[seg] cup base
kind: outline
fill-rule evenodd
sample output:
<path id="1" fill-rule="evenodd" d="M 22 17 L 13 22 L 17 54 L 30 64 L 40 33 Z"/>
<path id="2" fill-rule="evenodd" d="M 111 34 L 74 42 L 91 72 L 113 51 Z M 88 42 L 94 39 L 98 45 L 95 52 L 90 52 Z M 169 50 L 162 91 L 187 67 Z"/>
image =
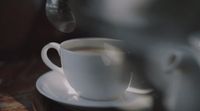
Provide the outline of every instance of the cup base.
<path id="1" fill-rule="evenodd" d="M 114 101 L 120 98 L 122 96 L 118 97 L 106 98 L 90 98 L 79 95 L 80 98 L 92 101 Z"/>

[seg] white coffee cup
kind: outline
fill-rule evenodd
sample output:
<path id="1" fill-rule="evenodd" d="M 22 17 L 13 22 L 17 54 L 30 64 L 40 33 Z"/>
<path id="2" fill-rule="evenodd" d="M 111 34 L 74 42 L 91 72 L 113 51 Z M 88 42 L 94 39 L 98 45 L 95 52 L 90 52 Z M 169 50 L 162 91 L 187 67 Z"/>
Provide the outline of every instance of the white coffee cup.
<path id="1" fill-rule="evenodd" d="M 46 45 L 42 50 L 42 58 L 45 64 L 53 70 L 65 75 L 66 78 L 69 82 L 72 87 L 81 97 L 94 100 L 110 100 L 118 98 L 122 96 L 126 90 L 128 86 L 130 79 L 130 74 L 128 67 L 127 61 L 125 56 L 126 52 L 123 48 L 122 41 L 113 39 L 99 38 L 83 38 L 81 39 L 74 39 L 65 41 L 60 44 L 53 42 Z M 59 67 L 51 62 L 47 56 L 47 52 L 51 47 L 57 50 L 61 60 L 62 67 Z"/>

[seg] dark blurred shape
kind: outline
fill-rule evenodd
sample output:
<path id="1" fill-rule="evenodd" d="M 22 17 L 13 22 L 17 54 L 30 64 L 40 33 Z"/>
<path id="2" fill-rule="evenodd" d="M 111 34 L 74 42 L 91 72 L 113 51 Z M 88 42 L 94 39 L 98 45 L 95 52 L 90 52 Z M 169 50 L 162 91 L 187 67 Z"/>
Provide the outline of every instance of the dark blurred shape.
<path id="1" fill-rule="evenodd" d="M 0 52 L 1 52 L 0 56 L 0 60 L 3 61 L 7 61 L 20 60 L 35 55 L 40 56 L 40 51 L 43 46 L 47 43 L 51 41 L 58 41 L 58 42 L 75 37 L 81 35 L 79 29 L 74 30 L 74 32 L 69 34 L 64 33 L 59 31 L 47 18 L 45 10 L 46 0 L 20 0 L 16 1 L 10 0 L 2 0 L 0 4 Z M 71 13 L 67 6 L 66 9 L 61 11 L 67 12 L 67 14 L 63 16 L 70 19 Z M 73 30 L 72 29 L 72 28 L 68 30 L 69 31 Z M 66 3 L 64 6 L 67 5 Z"/>

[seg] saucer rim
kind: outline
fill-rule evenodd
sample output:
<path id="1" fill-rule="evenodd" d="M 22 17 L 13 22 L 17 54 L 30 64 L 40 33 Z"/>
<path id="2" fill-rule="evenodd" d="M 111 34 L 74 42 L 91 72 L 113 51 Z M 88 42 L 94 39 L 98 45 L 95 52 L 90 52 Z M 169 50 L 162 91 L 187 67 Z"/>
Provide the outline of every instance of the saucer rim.
<path id="1" fill-rule="evenodd" d="M 108 101 L 96 101 L 82 98 L 80 99 L 87 101 L 93 102 L 104 103 L 108 103 L 105 105 L 106 104 L 102 105 L 103 104 L 99 105 L 87 105 L 79 104 L 81 105 L 71 103 L 69 102 L 65 102 L 61 100 L 56 99 L 55 97 L 49 96 L 49 94 L 45 93 L 46 92 L 41 89 L 39 84 L 41 80 L 41 78 L 45 78 L 44 77 L 51 74 L 52 73 L 58 73 L 60 72 L 53 71 L 49 71 L 43 74 L 37 79 L 36 84 L 36 88 L 39 92 L 41 94 L 49 99 L 50 99 L 56 102 L 60 103 L 64 105 L 76 106 L 78 107 L 93 108 L 115 108 L 122 107 L 125 105 L 120 105 L 118 106 L 110 103 L 118 102 L 116 100 Z M 133 93 L 135 92 L 130 92 L 126 91 L 124 95 L 127 95 L 128 93 L 134 95 L 134 94 L 138 95 L 142 95 L 144 94 Z"/>
<path id="2" fill-rule="evenodd" d="M 45 75 L 46 76 L 51 73 L 55 73 L 57 71 L 49 71 L 43 74 L 37 79 L 36 84 L 36 88 L 39 92 L 41 94 L 49 99 L 50 99 L 56 102 L 60 103 L 64 105 L 67 105 L 79 107 L 92 108 L 114 108 L 118 107 L 110 104 L 106 105 L 97 105 L 99 106 L 91 105 L 79 105 L 71 103 L 64 102 L 60 100 L 60 101 L 57 99 L 51 96 L 50 96 L 43 91 L 39 86 L 39 84 L 42 77 L 43 79 Z M 108 103 L 113 101 L 99 101 L 92 100 L 81 98 L 82 99 L 88 101 L 96 102 L 100 103 L 104 102 L 102 103 L 106 103 L 107 102 Z M 57 73 L 59 73 L 58 71 Z M 114 101 L 116 100 L 112 100 Z"/>

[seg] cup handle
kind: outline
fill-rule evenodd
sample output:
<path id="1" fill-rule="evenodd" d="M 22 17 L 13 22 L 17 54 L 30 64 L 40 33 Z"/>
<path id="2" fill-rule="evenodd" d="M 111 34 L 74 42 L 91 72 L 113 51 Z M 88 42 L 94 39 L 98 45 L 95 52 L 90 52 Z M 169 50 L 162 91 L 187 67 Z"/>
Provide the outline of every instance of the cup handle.
<path id="1" fill-rule="evenodd" d="M 60 72 L 58 73 L 63 73 L 63 71 L 62 67 L 60 67 L 51 62 L 51 61 L 48 57 L 47 53 L 49 49 L 53 48 L 54 50 L 55 48 L 58 53 L 60 57 L 60 44 L 53 42 L 52 42 L 43 47 L 43 48 L 41 52 L 41 56 L 44 63 L 50 68 L 55 71 Z"/>

